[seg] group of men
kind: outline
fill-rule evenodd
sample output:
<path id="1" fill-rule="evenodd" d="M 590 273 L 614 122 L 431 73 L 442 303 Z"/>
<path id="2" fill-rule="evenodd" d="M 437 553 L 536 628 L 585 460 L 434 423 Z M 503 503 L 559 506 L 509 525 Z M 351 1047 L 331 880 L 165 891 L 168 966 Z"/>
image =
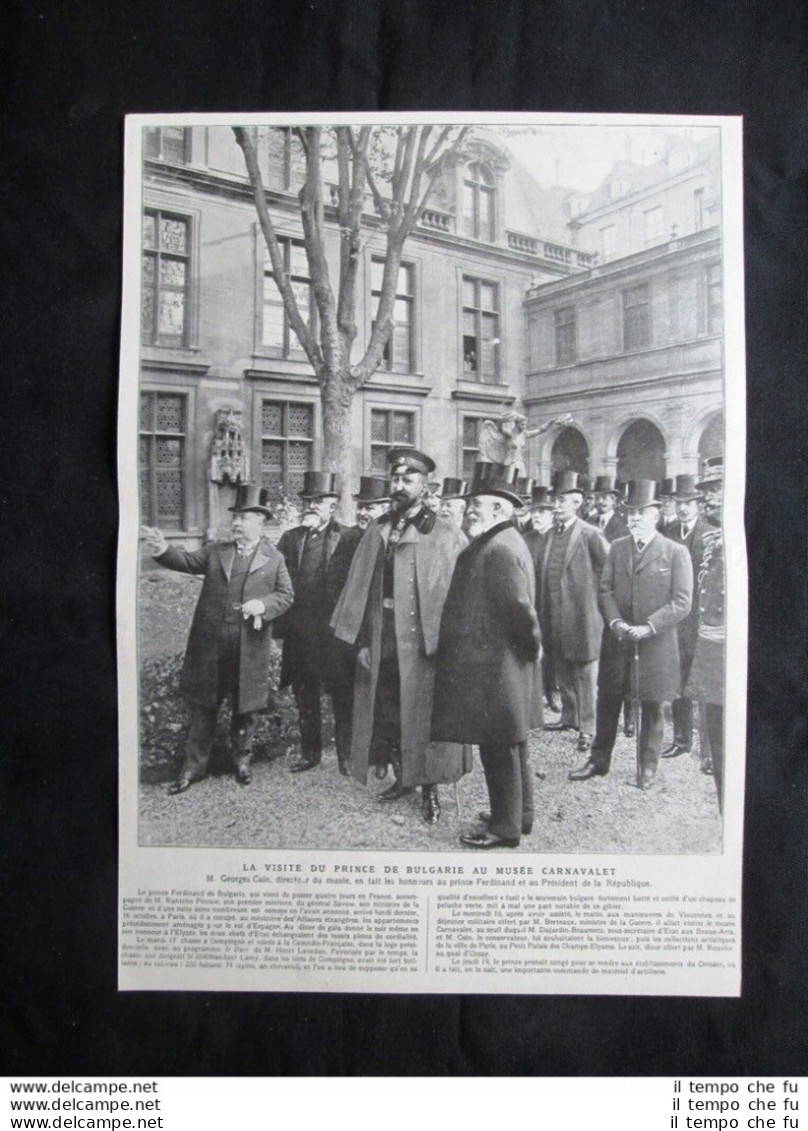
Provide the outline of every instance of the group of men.
<path id="1" fill-rule="evenodd" d="M 679 475 L 674 490 L 680 525 L 666 537 L 657 533 L 661 504 L 657 482 L 632 480 L 625 496 L 616 482 L 602 475 L 595 483 L 596 514 L 587 522 L 580 516 L 585 494 L 575 472 L 557 472 L 551 488 L 518 481 L 506 465 L 480 462 L 471 481 L 445 479 L 438 493 L 432 457 L 408 446 L 387 452 L 388 477 L 362 476 L 356 499 L 357 525 L 346 527 L 333 518 L 340 495 L 336 475 L 318 470 L 304 473 L 301 522 L 271 546 L 264 524 L 272 517 L 262 490 L 249 484 L 237 488 L 231 539 L 190 553 L 171 546 L 158 529 L 143 529 L 154 559 L 170 569 L 205 575 L 181 675 L 181 691 L 191 704 L 190 730 L 181 772 L 169 792 L 181 794 L 206 775 L 218 708 L 227 696 L 232 702 L 232 754 L 237 782 L 248 785 L 257 713 L 268 706 L 271 635 L 284 642 L 280 687 L 291 686 L 299 714 L 301 746 L 290 772 L 313 771 L 322 760 L 321 694 L 332 700 L 338 770 L 366 784 L 369 776 L 392 779 L 378 796 L 382 804 L 392 804 L 420 789 L 422 819 L 433 825 L 441 815 L 438 785 L 457 781 L 471 769 L 471 746 L 478 746 L 491 808 L 460 841 L 469 848 L 515 847 L 533 826 L 533 790 L 527 745 L 529 732 L 543 724 L 543 697 L 553 706 L 555 684 L 560 692 L 560 719 L 545 729 L 573 731 L 587 762 L 568 776 L 578 782 L 607 774 L 625 700 L 639 702 L 639 788 L 650 789 L 662 751 L 664 702 L 673 702 L 674 740 L 664 754 L 672 757 L 691 748 L 694 698 L 712 704 L 705 714 L 716 760 L 721 753 L 722 672 L 715 621 L 723 619 L 723 565 L 720 559 L 720 468 L 714 460 L 701 483 Z M 691 612 L 694 566 L 716 591 Z M 712 513 L 697 513 L 707 487 L 713 490 Z M 715 775 L 721 798 L 723 761 Z M 705 672 L 715 685 L 704 689 Z"/>

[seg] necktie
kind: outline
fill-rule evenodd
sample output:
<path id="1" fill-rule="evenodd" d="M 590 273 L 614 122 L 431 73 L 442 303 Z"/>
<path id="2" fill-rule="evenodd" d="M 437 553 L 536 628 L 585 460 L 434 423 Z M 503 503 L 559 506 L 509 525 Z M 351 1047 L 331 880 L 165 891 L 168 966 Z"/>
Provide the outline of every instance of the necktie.
<path id="1" fill-rule="evenodd" d="M 555 526 L 555 530 L 557 534 L 563 534 L 565 529 L 565 525 L 563 521 L 556 521 Z"/>
<path id="2" fill-rule="evenodd" d="M 637 549 L 640 554 L 644 550 L 645 544 L 644 542 L 638 540 L 637 545 Z"/>

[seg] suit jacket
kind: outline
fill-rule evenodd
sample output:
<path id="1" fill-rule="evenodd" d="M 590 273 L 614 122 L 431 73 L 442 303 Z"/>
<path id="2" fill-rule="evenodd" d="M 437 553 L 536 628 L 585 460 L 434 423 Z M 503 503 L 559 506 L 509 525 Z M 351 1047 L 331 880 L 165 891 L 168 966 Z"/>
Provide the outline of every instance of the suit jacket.
<path id="1" fill-rule="evenodd" d="M 192 624 L 180 679 L 180 690 L 189 701 L 207 707 L 216 707 L 218 703 L 218 638 L 225 610 L 230 576 L 235 555 L 235 543 L 212 543 L 199 551 L 191 552 L 171 547 L 155 559 L 162 565 L 175 571 L 205 575 Z M 259 543 L 243 586 L 243 602 L 256 598 L 263 601 L 266 610 L 262 628 L 254 629 L 252 619 L 241 619 L 238 703 L 234 708 L 241 714 L 267 706 L 269 685 L 270 643 L 271 636 L 269 624 L 293 604 L 293 589 L 282 555 L 269 544 Z"/>
<path id="2" fill-rule="evenodd" d="M 613 510 L 605 527 L 601 531 L 600 524 L 600 517 L 599 513 L 588 521 L 598 529 L 605 539 L 610 544 L 620 537 L 626 537 L 629 533 L 629 529 L 625 516 L 616 510 Z"/>
<path id="3" fill-rule="evenodd" d="M 329 621 L 348 574 L 352 558 L 362 532 L 354 527 L 345 527 L 332 520 L 323 534 L 325 541 L 323 548 L 325 563 L 322 591 L 316 604 L 302 607 L 296 602 L 275 627 L 275 636 L 284 641 L 280 684 L 281 688 L 288 686 L 301 666 L 314 667 L 327 677 L 334 667 L 343 667 L 350 657 L 332 647 L 333 641 L 329 629 Z M 278 542 L 278 549 L 285 559 L 292 583 L 296 587 L 308 527 L 299 526 L 284 532 Z"/>
<path id="4" fill-rule="evenodd" d="M 608 549 L 608 544 L 599 531 L 581 519 L 575 519 L 567 546 L 561 580 L 560 606 L 551 606 L 547 574 L 550 556 L 556 535 L 555 530 L 551 531 L 545 542 L 541 573 L 541 595 L 540 599 L 541 623 L 546 627 L 552 625 L 552 638 L 549 642 L 555 647 L 556 640 L 560 640 L 560 658 L 574 662 L 588 662 L 598 659 L 604 625 L 598 610 L 598 582 Z"/>
<path id="5" fill-rule="evenodd" d="M 485 745 L 524 742 L 530 730 L 542 724 L 541 668 L 538 659 L 541 637 L 535 607 L 534 566 L 522 536 L 507 522 L 496 525 L 477 538 L 458 557 L 442 616 L 438 648 L 432 733 L 434 739 Z"/>
<path id="6" fill-rule="evenodd" d="M 600 580 L 600 603 L 606 627 L 600 659 L 598 685 L 600 690 L 613 696 L 631 693 L 630 678 L 634 641 L 619 641 L 608 626 L 615 620 L 622 620 L 631 625 L 650 624 L 654 630 L 654 635 L 639 642 L 639 696 L 641 700 L 671 701 L 679 695 L 681 680 L 677 633 L 673 630 L 688 614 L 691 608 L 693 588 L 693 572 L 688 552 L 684 547 L 657 533 L 639 557 L 635 558 L 633 539 L 629 536 L 614 542 L 610 548 Z"/>

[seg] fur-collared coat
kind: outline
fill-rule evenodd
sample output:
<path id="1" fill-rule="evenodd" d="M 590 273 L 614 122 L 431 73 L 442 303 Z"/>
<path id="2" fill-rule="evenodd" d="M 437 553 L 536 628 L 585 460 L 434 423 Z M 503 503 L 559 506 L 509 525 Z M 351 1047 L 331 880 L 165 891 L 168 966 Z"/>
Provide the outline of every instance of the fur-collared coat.
<path id="1" fill-rule="evenodd" d="M 229 581 L 236 550 L 233 542 L 217 542 L 196 551 L 185 551 L 172 546 L 154 559 L 161 565 L 179 572 L 204 575 L 204 581 L 193 619 L 180 679 L 180 691 L 189 702 L 211 708 L 217 707 L 218 681 L 218 640 L 227 598 Z M 271 630 L 270 623 L 293 604 L 293 588 L 281 553 L 266 543 L 259 543 L 244 582 L 242 602 L 257 598 L 264 603 L 266 612 L 260 629 L 253 628 L 253 618 L 241 620 L 238 702 L 234 707 L 240 714 L 265 708 L 268 703 Z"/>

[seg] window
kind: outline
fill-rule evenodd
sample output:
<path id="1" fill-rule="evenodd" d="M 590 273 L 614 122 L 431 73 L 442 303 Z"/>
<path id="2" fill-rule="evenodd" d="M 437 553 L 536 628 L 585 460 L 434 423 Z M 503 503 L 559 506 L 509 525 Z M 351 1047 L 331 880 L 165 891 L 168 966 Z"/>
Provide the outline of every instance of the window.
<path id="1" fill-rule="evenodd" d="M 661 206 L 657 206 L 644 212 L 644 218 L 645 236 L 646 244 L 655 244 L 661 242 L 664 238 L 663 215 L 663 211 Z"/>
<path id="2" fill-rule="evenodd" d="M 285 127 L 270 127 L 266 133 L 267 171 L 267 184 L 269 188 L 279 191 L 290 191 L 299 187 L 305 179 L 305 160 L 300 140 L 292 129 Z"/>
<path id="3" fill-rule="evenodd" d="M 144 154 L 146 158 L 179 164 L 185 164 L 189 161 L 190 139 L 190 130 L 183 127 L 145 127 L 144 132 Z"/>
<path id="4" fill-rule="evenodd" d="M 140 498 L 143 520 L 149 524 L 168 529 L 182 529 L 185 525 L 185 491 L 186 394 L 146 392 L 140 396 Z"/>
<path id="5" fill-rule="evenodd" d="M 382 367 L 390 371 L 404 373 L 413 372 L 413 320 L 412 316 L 413 304 L 413 270 L 411 266 L 402 264 L 399 269 L 393 312 L 394 324 L 384 348 Z M 375 327 L 375 319 L 381 292 L 384 266 L 384 260 L 372 259 L 371 267 L 372 304 Z"/>
<path id="6" fill-rule="evenodd" d="M 473 478 L 475 466 L 479 459 L 479 446 L 480 428 L 484 418 L 465 416 L 462 423 L 463 433 L 462 470 L 461 474 L 463 478 L 469 479 Z"/>
<path id="7" fill-rule="evenodd" d="M 276 499 L 281 495 L 296 496 L 303 487 L 304 472 L 313 468 L 314 429 L 314 408 L 312 404 L 269 400 L 263 400 L 261 404 L 261 485 L 267 489 L 271 498 Z"/>
<path id="8" fill-rule="evenodd" d="M 265 255 L 264 270 L 262 336 L 262 345 L 285 357 L 295 353 L 302 353 L 302 347 L 290 324 L 280 292 L 276 284 L 268 250 L 263 243 Z M 284 272 L 288 274 L 301 317 L 311 325 L 311 288 L 307 258 L 303 241 L 279 238 L 284 260 Z"/>
<path id="9" fill-rule="evenodd" d="M 604 260 L 607 260 L 614 256 L 616 249 L 616 226 L 612 224 L 600 229 L 602 254 Z"/>
<path id="10" fill-rule="evenodd" d="M 704 188 L 695 189 L 693 194 L 694 214 L 694 231 L 698 232 L 702 230 L 704 226 Z"/>
<path id="11" fill-rule="evenodd" d="M 188 337 L 190 278 L 190 222 L 188 218 L 156 210 L 145 210 L 143 226 L 142 274 L 142 338 L 145 343 L 177 347 L 186 345 Z"/>
<path id="12" fill-rule="evenodd" d="M 386 454 L 389 448 L 396 446 L 415 446 L 415 414 L 407 411 L 372 409 L 371 414 L 370 474 L 386 476 L 388 472 Z"/>
<path id="13" fill-rule="evenodd" d="M 498 379 L 498 348 L 499 342 L 498 287 L 496 283 L 464 276 L 462 282 L 463 309 L 462 313 L 463 353 L 463 375 L 465 379 L 487 383 L 496 383 Z"/>
<path id="14" fill-rule="evenodd" d="M 478 163 L 473 163 L 467 167 L 463 185 L 463 204 L 462 229 L 465 236 L 482 240 L 493 241 L 495 237 L 495 199 L 494 178 L 486 167 Z"/>
<path id="15" fill-rule="evenodd" d="M 624 350 L 630 350 L 644 347 L 650 345 L 650 312 L 648 286 L 644 284 L 627 290 L 623 292 L 623 324 Z"/>
<path id="16" fill-rule="evenodd" d="M 554 311 L 555 327 L 556 365 L 565 365 L 572 364 L 576 359 L 576 332 L 575 307 L 567 307 Z"/>
<path id="17" fill-rule="evenodd" d="M 713 263 L 706 268 L 706 329 L 708 334 L 716 334 L 721 332 L 723 328 L 722 273 L 720 263 Z"/>

